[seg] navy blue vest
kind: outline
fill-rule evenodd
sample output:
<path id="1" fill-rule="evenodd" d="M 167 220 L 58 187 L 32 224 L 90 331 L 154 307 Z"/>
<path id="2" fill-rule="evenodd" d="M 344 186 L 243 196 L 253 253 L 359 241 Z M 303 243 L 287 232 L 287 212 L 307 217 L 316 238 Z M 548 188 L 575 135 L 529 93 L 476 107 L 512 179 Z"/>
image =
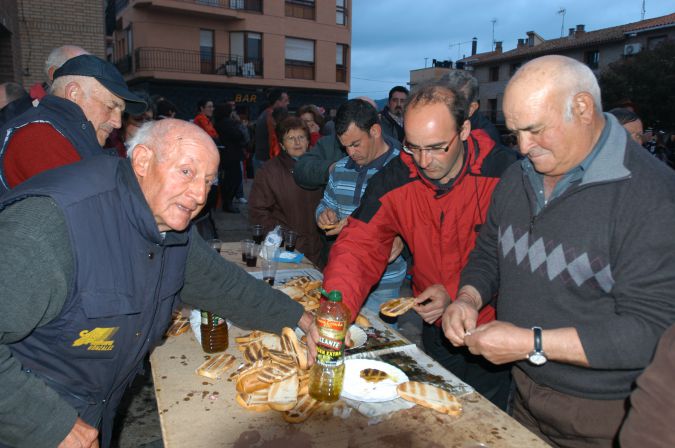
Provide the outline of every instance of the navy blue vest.
<path id="1" fill-rule="evenodd" d="M 105 154 L 98 141 L 92 124 L 88 120 L 79 106 L 73 102 L 56 96 L 48 95 L 43 98 L 37 107 L 32 108 L 5 124 L 0 131 L 0 194 L 11 188 L 7 183 L 4 167 L 4 159 L 7 147 L 13 133 L 20 128 L 31 123 L 48 123 L 71 143 L 82 160 L 92 156 Z"/>
<path id="2" fill-rule="evenodd" d="M 24 370 L 39 377 L 78 410 L 80 417 L 94 427 L 100 427 L 105 447 L 116 408 L 124 390 L 140 369 L 143 358 L 161 338 L 168 325 L 184 281 L 189 238 L 187 232 L 167 232 L 163 239 L 127 160 L 109 157 L 94 157 L 35 176 L 3 196 L 0 208 L 28 196 L 50 196 L 64 213 L 72 249 L 74 275 L 69 289 L 70 293 L 59 316 L 44 326 L 37 328 L 25 339 L 9 346 L 13 355 L 22 363 Z"/>

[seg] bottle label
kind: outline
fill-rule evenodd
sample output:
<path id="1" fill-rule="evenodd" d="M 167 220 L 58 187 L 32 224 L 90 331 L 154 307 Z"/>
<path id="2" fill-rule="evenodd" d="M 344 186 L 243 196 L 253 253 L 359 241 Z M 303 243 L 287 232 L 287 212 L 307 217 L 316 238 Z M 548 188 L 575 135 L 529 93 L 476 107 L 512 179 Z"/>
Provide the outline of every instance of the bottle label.
<path id="1" fill-rule="evenodd" d="M 201 311 L 201 324 L 206 325 L 210 325 L 214 327 L 221 325 L 226 322 L 225 321 L 224 319 L 212 313 L 211 314 L 211 322 L 209 322 L 209 318 L 208 314 L 210 314 L 206 311 Z"/>
<path id="2" fill-rule="evenodd" d="M 317 317 L 317 324 L 319 332 L 319 338 L 317 342 L 317 352 L 316 363 L 324 367 L 336 367 L 340 365 L 344 362 L 344 341 L 346 330 L 346 322 L 337 320 L 328 319 L 324 317 Z"/>

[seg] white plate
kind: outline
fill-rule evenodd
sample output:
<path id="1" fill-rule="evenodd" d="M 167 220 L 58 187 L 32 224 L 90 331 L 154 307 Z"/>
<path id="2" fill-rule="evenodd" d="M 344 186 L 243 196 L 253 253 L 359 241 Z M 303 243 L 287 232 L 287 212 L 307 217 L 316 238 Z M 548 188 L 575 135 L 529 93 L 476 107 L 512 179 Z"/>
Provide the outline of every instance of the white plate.
<path id="1" fill-rule="evenodd" d="M 365 331 L 356 325 L 349 326 L 349 332 L 352 344 L 352 346 L 346 349 L 351 349 L 358 348 L 362 346 L 366 343 L 367 339 L 367 335 Z M 295 331 L 298 339 L 302 341 L 302 338 L 305 334 L 301 329 L 296 327 Z"/>
<path id="2" fill-rule="evenodd" d="M 395 399 L 399 396 L 397 390 L 397 385 L 408 381 L 406 374 L 398 368 L 394 366 L 380 361 L 367 359 L 347 359 L 345 362 L 345 374 L 343 384 L 343 388 L 341 396 L 349 399 L 366 402 L 378 402 L 389 401 Z M 384 372 L 388 374 L 389 378 L 375 383 L 367 381 L 360 377 L 360 372 L 368 368 L 373 368 Z"/>

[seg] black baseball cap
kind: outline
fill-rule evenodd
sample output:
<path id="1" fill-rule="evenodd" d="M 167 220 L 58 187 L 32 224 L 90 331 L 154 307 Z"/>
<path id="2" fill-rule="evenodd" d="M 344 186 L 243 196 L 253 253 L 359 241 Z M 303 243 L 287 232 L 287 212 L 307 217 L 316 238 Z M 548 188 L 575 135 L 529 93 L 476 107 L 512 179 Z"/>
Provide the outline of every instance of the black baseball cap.
<path id="1" fill-rule="evenodd" d="M 93 55 L 85 54 L 70 59 L 54 72 L 54 79 L 63 76 L 72 75 L 93 77 L 98 81 L 106 88 L 115 95 L 125 100 L 125 111 L 132 115 L 138 115 L 143 113 L 147 108 L 147 103 L 139 96 L 129 90 L 123 77 L 114 65 L 100 58 Z"/>

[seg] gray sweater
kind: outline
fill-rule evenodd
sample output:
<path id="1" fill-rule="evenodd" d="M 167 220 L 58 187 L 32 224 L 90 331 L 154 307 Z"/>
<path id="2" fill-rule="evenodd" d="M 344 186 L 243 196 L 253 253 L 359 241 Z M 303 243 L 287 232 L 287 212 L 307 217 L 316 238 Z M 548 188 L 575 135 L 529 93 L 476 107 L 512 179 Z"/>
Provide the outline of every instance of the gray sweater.
<path id="1" fill-rule="evenodd" d="M 607 119 L 609 134 L 582 178 L 535 215 L 534 192 L 519 163 L 512 165 L 495 190 L 489 212 L 467 266 L 462 273 L 461 286 L 471 284 L 478 289 L 485 303 L 497 292 L 497 319 L 526 328 L 538 325 L 545 329 L 575 327 L 591 367 L 587 368 L 552 361 L 538 367 L 523 361 L 516 364 L 537 383 L 571 395 L 593 399 L 621 399 L 628 396 L 635 379 L 650 361 L 658 340 L 665 328 L 675 321 L 675 196 L 675 174 L 628 138 L 624 128 L 612 117 Z"/>
<path id="2" fill-rule="evenodd" d="M 10 206 L 0 213 L 0 315 L 0 444 L 13 440 L 23 440 L 18 446 L 34 447 L 58 445 L 72 427 L 77 416 L 76 411 L 45 384 L 22 371 L 19 361 L 12 357 L 8 345 L 28 335 L 32 329 L 45 324 L 58 316 L 69 293 L 68 289 L 73 275 L 73 258 L 63 214 L 50 198 L 26 198 Z M 255 279 L 243 270 L 221 258 L 193 230 L 187 259 L 185 284 L 181 292 L 183 302 L 201 309 L 207 309 L 227 318 L 242 327 L 255 328 L 278 333 L 284 327 L 296 327 L 304 309 L 282 293 L 272 289 L 264 282 Z"/>

